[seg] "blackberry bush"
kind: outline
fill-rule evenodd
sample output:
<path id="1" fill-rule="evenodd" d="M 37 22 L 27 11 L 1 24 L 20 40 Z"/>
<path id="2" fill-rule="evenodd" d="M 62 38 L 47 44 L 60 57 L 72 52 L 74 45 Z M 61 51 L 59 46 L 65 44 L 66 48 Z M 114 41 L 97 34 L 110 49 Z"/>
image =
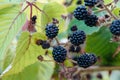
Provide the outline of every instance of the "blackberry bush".
<path id="1" fill-rule="evenodd" d="M 99 1 L 97 0 L 84 0 L 85 4 L 85 6 L 89 6 L 92 7 Z"/>
<path id="2" fill-rule="evenodd" d="M 113 35 L 120 36 L 120 20 L 116 20 L 112 22 L 112 25 L 111 23 L 109 30 L 110 28 L 110 31 Z"/>
<path id="3" fill-rule="evenodd" d="M 93 65 L 97 60 L 96 56 L 94 54 L 90 54 L 87 53 L 83 54 L 79 57 L 78 56 L 77 62 L 80 67 L 86 68 Z"/>
<path id="4" fill-rule="evenodd" d="M 76 30 L 78 31 L 73 32 L 70 37 L 70 41 L 73 45 L 78 46 L 81 44 L 83 44 L 85 42 L 86 36 L 85 32 L 80 30 Z"/>
<path id="5" fill-rule="evenodd" d="M 57 36 L 58 32 L 59 31 L 58 26 L 54 25 L 56 24 L 50 23 L 52 24 L 48 24 L 45 29 L 46 33 L 46 36 L 51 39 L 55 38 Z"/>
<path id="6" fill-rule="evenodd" d="M 95 15 L 89 15 L 85 20 L 85 24 L 88 26 L 92 27 L 97 25 L 98 17 Z"/>
<path id="7" fill-rule="evenodd" d="M 82 20 L 86 19 L 86 18 L 88 15 L 88 13 L 85 7 L 85 6 L 80 5 L 80 6 L 77 7 L 74 12 L 74 17 L 78 20 Z"/>
<path id="8" fill-rule="evenodd" d="M 58 46 L 54 47 L 52 52 L 54 60 L 59 63 L 63 63 L 65 61 L 67 53 L 67 50 L 61 46 Z"/>

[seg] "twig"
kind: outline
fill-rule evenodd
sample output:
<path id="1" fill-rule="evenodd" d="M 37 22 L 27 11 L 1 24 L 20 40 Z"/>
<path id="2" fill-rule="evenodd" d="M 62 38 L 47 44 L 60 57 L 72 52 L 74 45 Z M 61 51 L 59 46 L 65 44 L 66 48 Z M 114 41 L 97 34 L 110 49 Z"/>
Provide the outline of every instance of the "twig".
<path id="1" fill-rule="evenodd" d="M 119 65 L 118 67 L 101 67 L 93 68 L 83 69 L 79 69 L 79 72 L 92 72 L 103 71 L 116 70 L 120 70 L 120 69 Z"/>
<path id="2" fill-rule="evenodd" d="M 102 4 L 103 6 L 112 17 L 116 20 L 117 20 L 117 17 L 112 14 L 112 12 L 108 9 L 106 5 Z"/>
<path id="3" fill-rule="evenodd" d="M 31 4 L 41 12 L 45 14 L 47 17 L 49 22 L 49 16 L 42 10 L 37 6 L 35 4 Z"/>
<path id="4" fill-rule="evenodd" d="M 55 36 L 55 39 L 58 45 L 60 45 L 59 41 Z"/>

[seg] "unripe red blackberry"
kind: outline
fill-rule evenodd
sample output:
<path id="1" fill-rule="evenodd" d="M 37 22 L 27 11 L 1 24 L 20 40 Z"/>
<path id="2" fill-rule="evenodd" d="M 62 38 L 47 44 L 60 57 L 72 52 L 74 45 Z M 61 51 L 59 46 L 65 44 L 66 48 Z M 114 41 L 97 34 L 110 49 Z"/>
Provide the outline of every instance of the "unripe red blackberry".
<path id="1" fill-rule="evenodd" d="M 71 38 L 69 38 L 71 43 L 76 46 L 80 46 L 79 45 L 84 43 L 86 38 L 86 35 L 84 31 L 78 30 L 74 32 L 73 32 L 70 37 Z"/>
<path id="2" fill-rule="evenodd" d="M 58 32 L 59 31 L 58 26 L 54 25 L 56 24 L 50 23 L 52 24 L 48 24 L 45 29 L 46 33 L 46 36 L 51 39 L 55 38 L 57 36 Z"/>
<path id="3" fill-rule="evenodd" d="M 120 36 L 120 20 L 116 20 L 112 22 L 112 25 L 111 23 L 109 30 L 110 28 L 110 31 L 113 35 Z"/>
<path id="4" fill-rule="evenodd" d="M 63 63 L 65 61 L 67 53 L 67 50 L 61 46 L 55 46 L 57 47 L 53 47 L 53 51 L 52 52 L 54 60 L 59 63 Z"/>
<path id="5" fill-rule="evenodd" d="M 80 5 L 80 6 L 77 7 L 74 12 L 74 17 L 78 20 L 84 20 L 88 15 L 88 13 L 85 7 L 85 6 Z"/>

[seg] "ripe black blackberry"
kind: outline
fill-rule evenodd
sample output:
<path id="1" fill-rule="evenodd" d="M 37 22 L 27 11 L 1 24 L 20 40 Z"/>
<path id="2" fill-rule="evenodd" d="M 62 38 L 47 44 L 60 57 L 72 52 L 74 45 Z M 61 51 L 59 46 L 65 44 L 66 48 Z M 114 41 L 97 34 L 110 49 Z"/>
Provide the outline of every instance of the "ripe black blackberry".
<path id="1" fill-rule="evenodd" d="M 81 49 L 80 46 L 77 46 L 71 45 L 69 49 L 70 52 L 74 52 L 79 53 Z"/>
<path id="2" fill-rule="evenodd" d="M 85 6 L 80 5 L 80 6 L 77 7 L 74 12 L 74 17 L 78 20 L 82 20 L 86 19 L 86 18 L 88 15 L 88 13 L 85 7 Z"/>
<path id="3" fill-rule="evenodd" d="M 51 39 L 55 38 L 57 35 L 59 30 L 57 26 L 55 24 L 51 23 L 52 24 L 48 24 L 45 29 L 46 33 L 46 36 Z"/>
<path id="4" fill-rule="evenodd" d="M 88 26 L 92 27 L 97 25 L 98 17 L 95 15 L 89 15 L 85 20 L 85 24 Z"/>
<path id="5" fill-rule="evenodd" d="M 113 35 L 120 36 L 120 20 L 116 20 L 112 22 L 112 25 L 111 23 L 109 30 L 110 28 L 110 31 Z"/>
<path id="6" fill-rule="evenodd" d="M 93 65 L 97 60 L 95 59 L 97 59 L 95 55 L 94 54 L 90 54 L 84 53 L 86 54 L 82 54 L 79 58 L 78 56 L 77 62 L 80 67 L 86 68 Z"/>
<path id="7" fill-rule="evenodd" d="M 43 49 L 47 49 L 50 48 L 50 43 L 46 41 L 42 41 L 42 44 L 41 45 Z"/>
<path id="8" fill-rule="evenodd" d="M 75 31 L 78 30 L 77 26 L 75 25 L 71 27 L 71 31 Z"/>
<path id="9" fill-rule="evenodd" d="M 86 38 L 86 35 L 84 31 L 78 30 L 74 32 L 73 32 L 70 37 L 70 41 L 73 45 L 78 46 L 81 44 L 83 44 Z"/>
<path id="10" fill-rule="evenodd" d="M 88 6 L 93 7 L 96 3 L 97 5 L 98 0 L 84 0 L 85 4 L 85 6 Z"/>
<path id="11" fill-rule="evenodd" d="M 67 50 L 64 48 L 60 46 L 55 46 L 57 47 L 54 47 L 52 52 L 54 60 L 59 63 L 63 63 L 65 61 L 67 53 Z"/>

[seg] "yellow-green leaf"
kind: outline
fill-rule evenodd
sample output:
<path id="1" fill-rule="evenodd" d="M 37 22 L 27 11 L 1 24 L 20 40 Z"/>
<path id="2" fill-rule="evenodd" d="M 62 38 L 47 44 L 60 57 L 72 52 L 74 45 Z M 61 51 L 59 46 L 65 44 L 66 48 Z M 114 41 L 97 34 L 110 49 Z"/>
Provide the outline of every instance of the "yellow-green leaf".
<path id="1" fill-rule="evenodd" d="M 45 53 L 45 49 L 44 51 L 41 46 L 36 45 L 35 42 L 37 38 L 41 39 L 45 39 L 44 35 L 39 33 L 36 33 L 31 36 L 30 36 L 29 32 L 23 32 L 20 37 L 17 45 L 16 52 L 16 56 L 12 64 L 12 68 L 7 72 L 4 74 L 3 73 L 4 76 L 14 74 L 16 74 L 20 72 L 26 67 L 30 65 L 36 63 L 34 62 L 38 61 L 37 57 L 40 55 L 43 55 Z"/>

